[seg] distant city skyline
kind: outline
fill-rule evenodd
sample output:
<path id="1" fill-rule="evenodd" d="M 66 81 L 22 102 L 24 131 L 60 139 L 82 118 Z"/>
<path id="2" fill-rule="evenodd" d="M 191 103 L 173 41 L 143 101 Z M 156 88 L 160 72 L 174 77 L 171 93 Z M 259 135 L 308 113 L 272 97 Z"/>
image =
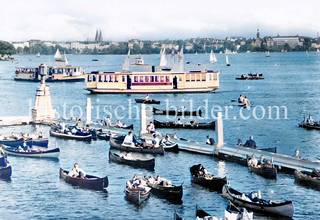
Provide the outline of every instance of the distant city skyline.
<path id="1" fill-rule="evenodd" d="M 35 39 L 57 41 L 83 41 L 87 40 L 94 41 L 97 28 L 101 29 L 104 41 L 126 41 L 130 39 L 152 40 L 173 39 L 183 39 L 199 37 L 222 38 L 233 36 L 241 36 L 254 39 L 258 26 L 260 30 L 260 36 L 293 35 L 301 35 L 315 37 L 320 30 L 320 3 L 316 0 L 310 0 L 305 2 L 289 0 L 269 0 L 265 1 L 241 0 L 218 1 L 212 0 L 186 1 L 178 0 L 173 1 L 165 0 L 160 1 L 154 0 L 94 0 L 90 1 L 78 0 L 63 1 L 59 0 L 54 1 L 44 0 L 40 1 L 34 0 L 24 1 L 18 0 L 0 1 L 1 15 L 0 30 L 0 40 L 11 41 L 21 41 Z"/>

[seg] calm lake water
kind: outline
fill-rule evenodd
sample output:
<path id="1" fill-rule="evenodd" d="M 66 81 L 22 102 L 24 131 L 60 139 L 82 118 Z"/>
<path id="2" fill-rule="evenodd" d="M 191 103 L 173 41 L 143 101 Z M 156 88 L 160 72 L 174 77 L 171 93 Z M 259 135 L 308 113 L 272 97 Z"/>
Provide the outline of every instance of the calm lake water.
<path id="1" fill-rule="evenodd" d="M 213 215 L 222 218 L 228 202 L 218 193 L 209 191 L 201 187 L 190 183 L 189 167 L 195 164 L 201 163 L 216 176 L 227 176 L 232 187 L 242 192 L 261 190 L 263 197 L 274 200 L 282 199 L 292 200 L 295 207 L 294 219 L 319 219 L 320 207 L 320 192 L 294 184 L 294 175 L 280 173 L 277 180 L 268 180 L 254 174 L 249 173 L 247 167 L 233 163 L 218 161 L 208 156 L 191 154 L 186 152 L 175 153 L 167 153 L 163 156 L 156 156 L 155 173 L 108 162 L 109 143 L 101 140 L 86 143 L 70 140 L 63 140 L 50 137 L 49 148 L 59 147 L 61 151 L 59 160 L 34 159 L 30 158 L 8 157 L 13 169 L 12 180 L 8 182 L 0 180 L 0 194 L 2 201 L 0 208 L 1 219 L 152 219 L 172 219 L 175 210 L 187 219 L 195 219 L 195 205 L 197 204 Z M 309 57 L 304 53 L 272 53 L 268 59 L 263 53 L 253 53 L 229 55 L 230 67 L 225 67 L 225 55 L 217 55 L 218 63 L 208 64 L 209 55 L 185 55 L 185 61 L 190 61 L 189 69 L 195 69 L 198 63 L 209 69 L 220 70 L 220 88 L 216 93 L 204 94 L 159 94 L 151 96 L 162 102 L 159 108 L 166 108 L 165 99 L 169 100 L 168 104 L 180 107 L 184 105 L 190 109 L 189 99 L 193 101 L 193 109 L 208 103 L 208 118 L 202 121 L 212 121 L 211 108 L 216 113 L 219 105 L 223 109 L 224 119 L 224 134 L 225 142 L 231 144 L 236 143 L 238 138 L 245 140 L 252 134 L 259 146 L 269 147 L 276 146 L 279 153 L 293 155 L 295 148 L 299 150 L 302 157 L 315 160 L 320 157 L 320 132 L 306 130 L 298 127 L 298 123 L 309 114 L 320 121 L 320 56 L 310 52 Z M 85 91 L 85 83 L 50 83 L 52 105 L 60 115 L 65 117 L 85 115 L 86 98 L 91 97 L 93 107 L 92 116 L 94 120 L 99 120 L 109 112 L 113 112 L 117 106 L 122 105 L 125 109 L 118 109 L 118 115 L 124 117 L 123 122 L 134 125 L 137 130 L 140 126 L 133 98 L 142 98 L 144 95 L 92 95 Z M 28 115 L 30 107 L 34 104 L 35 94 L 38 83 L 13 81 L 15 66 L 35 67 L 42 63 L 53 62 L 53 56 L 15 56 L 15 62 L 0 62 L 0 116 L 11 116 Z M 135 173 L 154 175 L 159 174 L 177 184 L 183 183 L 184 189 L 183 202 L 180 206 L 153 196 L 139 208 L 124 199 L 125 184 Z M 109 180 L 108 193 L 92 191 L 72 187 L 59 179 L 59 167 L 70 170 L 76 161 L 87 173 L 103 177 L 108 174 Z M 70 64 L 83 66 L 88 73 L 94 70 L 109 71 L 120 70 L 124 60 L 124 56 L 108 55 L 104 56 L 82 55 L 67 55 Z M 210 134 L 216 139 L 214 131 L 206 130 L 193 131 L 181 130 L 163 130 L 158 132 L 176 133 L 178 136 L 204 143 L 206 135 Z M 0 134 L 9 135 L 12 131 L 30 133 L 39 130 L 49 137 L 49 127 L 43 126 L 0 127 Z M 254 106 L 250 111 L 243 111 L 244 116 L 252 115 L 248 120 L 241 119 L 238 106 L 233 102 L 241 94 L 246 95 Z M 236 81 L 235 77 L 252 72 L 262 72 L 266 80 L 256 81 Z M 273 119 L 268 119 L 268 106 L 285 106 L 287 110 L 287 118 L 284 117 L 284 111 L 280 111 L 280 119 L 276 120 L 275 115 L 271 114 Z M 160 59 L 159 55 L 145 55 L 145 63 L 157 65 Z M 270 217 L 254 214 L 254 219 L 275 219 Z M 226 116 L 225 106 L 229 106 L 228 120 Z M 131 120 L 128 112 L 130 107 L 132 111 Z M 156 116 L 160 120 L 168 120 L 164 117 Z M 92 62 L 92 58 L 98 58 L 98 62 Z M 260 120 L 253 118 L 255 106 L 255 114 Z M 264 118 L 262 109 L 266 110 Z"/>

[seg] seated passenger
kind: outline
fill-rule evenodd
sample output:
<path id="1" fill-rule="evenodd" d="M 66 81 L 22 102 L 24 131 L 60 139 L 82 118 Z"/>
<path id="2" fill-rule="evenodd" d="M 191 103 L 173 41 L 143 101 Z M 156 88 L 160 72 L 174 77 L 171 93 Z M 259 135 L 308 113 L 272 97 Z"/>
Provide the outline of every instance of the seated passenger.
<path id="1" fill-rule="evenodd" d="M 147 94 L 145 99 L 146 101 L 150 101 L 151 99 L 150 100 L 150 96 L 151 95 Z"/>
<path id="2" fill-rule="evenodd" d="M 147 129 L 148 133 L 152 133 L 150 134 L 155 133 L 155 127 L 153 123 L 153 122 L 150 121 L 149 126 L 148 124 Z"/>
<path id="3" fill-rule="evenodd" d="M 175 123 L 178 125 L 181 125 L 182 123 L 179 117 Z"/>
<path id="4" fill-rule="evenodd" d="M 120 128 L 124 127 L 125 125 L 119 120 L 118 120 L 116 125 Z"/>
<path id="5" fill-rule="evenodd" d="M 299 154 L 299 150 L 295 150 L 295 155 L 292 156 L 295 158 L 301 158 Z"/>
<path id="6" fill-rule="evenodd" d="M 238 140 L 237 146 L 243 146 L 242 141 L 243 140 L 239 139 Z"/>
<path id="7" fill-rule="evenodd" d="M 244 145 L 244 147 L 253 148 L 255 149 L 256 148 L 256 144 L 254 140 L 253 141 L 253 136 L 250 136 L 249 141 L 248 139 Z"/>
<path id="8" fill-rule="evenodd" d="M 208 135 L 207 136 L 206 144 L 209 145 L 214 145 L 215 144 L 215 140 Z"/>
<path id="9" fill-rule="evenodd" d="M 160 141 L 156 134 L 153 134 L 153 138 L 154 138 L 152 141 L 153 147 L 159 147 Z"/>
<path id="10" fill-rule="evenodd" d="M 133 147 L 135 146 L 134 143 L 133 136 L 131 131 L 129 131 L 127 135 L 125 137 L 123 141 L 122 145 L 125 145 Z"/>
<path id="11" fill-rule="evenodd" d="M 258 165 L 258 161 L 254 156 L 248 161 L 248 165 L 251 166 L 253 166 L 254 167 Z"/>
<path id="12" fill-rule="evenodd" d="M 105 118 L 104 117 L 103 124 L 103 125 L 107 126 L 111 126 L 112 125 L 110 117 L 109 116 Z"/>
<path id="13" fill-rule="evenodd" d="M 73 170 L 68 173 L 68 175 L 74 178 L 79 177 L 79 178 L 83 178 L 87 175 L 86 174 L 80 167 L 79 169 L 79 165 L 76 163 L 75 162 Z"/>

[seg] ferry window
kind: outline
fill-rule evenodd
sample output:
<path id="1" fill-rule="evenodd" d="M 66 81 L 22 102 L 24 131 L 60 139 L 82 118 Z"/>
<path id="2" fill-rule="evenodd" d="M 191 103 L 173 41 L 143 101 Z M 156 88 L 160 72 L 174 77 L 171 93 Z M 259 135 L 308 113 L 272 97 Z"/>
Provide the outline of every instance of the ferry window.
<path id="1" fill-rule="evenodd" d="M 115 82 L 118 82 L 118 76 L 115 76 Z"/>
<path id="2" fill-rule="evenodd" d="M 155 76 L 155 82 L 159 82 L 159 77 L 157 76 Z"/>
<path id="3" fill-rule="evenodd" d="M 164 82 L 164 76 L 161 76 L 161 82 Z"/>
<path id="4" fill-rule="evenodd" d="M 195 77 L 196 79 L 195 75 L 196 74 L 191 74 L 191 81 L 195 81 Z"/>
<path id="5" fill-rule="evenodd" d="M 186 81 L 190 81 L 190 74 L 186 74 Z"/>
<path id="6" fill-rule="evenodd" d="M 150 81 L 153 82 L 154 82 L 154 76 L 150 76 Z"/>
<path id="7" fill-rule="evenodd" d="M 143 82 L 143 76 L 140 76 L 140 82 Z"/>
<path id="8" fill-rule="evenodd" d="M 125 82 L 126 81 L 126 77 L 124 76 L 122 76 L 122 82 Z"/>
<path id="9" fill-rule="evenodd" d="M 134 76 L 134 82 L 138 82 L 138 76 Z"/>
<path id="10" fill-rule="evenodd" d="M 92 80 L 95 81 L 96 81 L 96 76 L 95 78 L 94 74 Z"/>
<path id="11" fill-rule="evenodd" d="M 201 79 L 199 78 L 201 78 L 200 74 L 196 74 L 196 81 L 200 81 Z"/>
<path id="12" fill-rule="evenodd" d="M 102 76 L 100 74 L 99 78 L 99 82 L 102 82 Z"/>
<path id="13" fill-rule="evenodd" d="M 74 72 L 76 72 L 76 68 L 74 68 Z"/>
<path id="14" fill-rule="evenodd" d="M 107 82 L 107 75 L 104 75 L 104 82 Z"/>
<path id="15" fill-rule="evenodd" d="M 206 81 L 206 74 L 201 74 L 202 78 L 202 81 Z"/>
<path id="16" fill-rule="evenodd" d="M 149 76 L 145 76 L 145 82 L 149 82 Z"/>
<path id="17" fill-rule="evenodd" d="M 169 76 L 166 76 L 166 82 L 170 82 Z"/>
<path id="18" fill-rule="evenodd" d="M 110 75 L 110 81 L 108 82 L 114 82 L 114 76 Z"/>
<path id="19" fill-rule="evenodd" d="M 217 80 L 217 74 L 215 72 L 213 75 L 213 80 Z"/>
<path id="20" fill-rule="evenodd" d="M 212 81 L 212 74 L 209 74 L 209 81 Z"/>
<path id="21" fill-rule="evenodd" d="M 88 75 L 87 80 L 89 83 L 91 81 L 90 76 L 91 75 Z"/>

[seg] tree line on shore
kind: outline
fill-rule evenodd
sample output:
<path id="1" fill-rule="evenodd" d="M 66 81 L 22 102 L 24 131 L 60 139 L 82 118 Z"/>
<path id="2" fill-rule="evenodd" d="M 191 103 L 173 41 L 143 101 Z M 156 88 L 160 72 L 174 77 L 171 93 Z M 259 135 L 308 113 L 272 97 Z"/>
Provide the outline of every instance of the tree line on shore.
<path id="1" fill-rule="evenodd" d="M 305 38 L 302 46 L 298 45 L 292 49 L 287 43 L 283 45 L 279 46 L 267 46 L 266 44 L 262 44 L 258 46 L 252 45 L 253 39 L 249 39 L 237 49 L 236 45 L 240 45 L 239 39 L 233 42 L 229 41 L 225 41 L 218 46 L 204 46 L 205 44 L 203 40 L 196 42 L 192 41 L 192 48 L 186 49 L 185 48 L 184 53 L 208 53 L 212 50 L 216 53 L 223 52 L 227 49 L 232 51 L 245 52 L 249 51 L 254 52 L 263 52 L 267 51 L 274 52 L 288 51 L 286 52 L 297 51 L 311 51 L 316 49 L 311 46 L 313 42 L 311 38 Z M 61 45 L 50 46 L 40 43 L 32 46 L 23 48 L 19 47 L 16 50 L 11 43 L 4 41 L 0 41 L 0 55 L 25 54 L 35 54 L 39 53 L 43 55 L 51 55 L 55 53 L 57 49 L 68 54 L 126 54 L 128 51 L 128 42 L 120 42 L 116 45 L 112 44 L 107 48 L 103 48 L 102 50 L 98 50 L 97 48 L 91 49 L 86 48 L 81 50 L 74 48 L 70 49 L 59 46 Z M 131 49 L 131 54 L 158 54 L 161 48 L 161 44 L 157 47 L 152 47 L 152 41 L 146 41 L 141 49 L 138 45 L 134 45 Z M 171 41 L 180 48 L 186 45 L 188 41 L 178 40 L 176 41 Z M 171 53 L 173 49 L 166 48 L 166 53 Z M 101 44 L 108 44 L 108 42 L 104 42 Z"/>

